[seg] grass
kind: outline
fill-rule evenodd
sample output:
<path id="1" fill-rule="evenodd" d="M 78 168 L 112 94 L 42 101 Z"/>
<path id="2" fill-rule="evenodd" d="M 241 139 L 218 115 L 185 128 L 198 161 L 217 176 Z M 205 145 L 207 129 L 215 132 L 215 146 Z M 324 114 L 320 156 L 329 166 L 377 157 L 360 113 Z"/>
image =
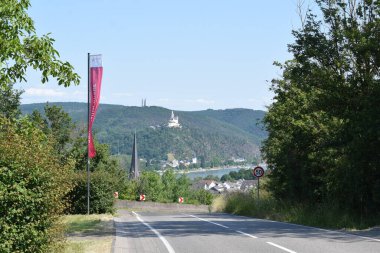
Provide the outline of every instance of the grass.
<path id="1" fill-rule="evenodd" d="M 333 204 L 322 204 L 314 206 L 306 206 L 301 204 L 289 203 L 278 201 L 270 197 L 268 193 L 262 192 L 265 194 L 260 195 L 260 202 L 252 194 L 242 193 L 236 193 L 220 196 L 216 198 L 210 208 L 211 211 L 219 211 L 246 216 L 298 224 L 316 227 L 334 229 L 365 229 L 379 224 L 380 217 L 357 218 L 357 217 L 341 211 Z"/>
<path id="2" fill-rule="evenodd" d="M 98 240 L 91 240 L 73 241 L 69 241 L 66 245 L 64 252 L 65 253 L 98 253 L 111 252 L 112 244 L 112 239 L 100 239 Z"/>
<path id="3" fill-rule="evenodd" d="M 64 253 L 91 253 L 96 253 L 111 252 L 113 236 L 114 235 L 113 220 L 113 216 L 106 214 L 99 215 L 67 215 L 63 217 L 63 222 L 66 226 L 67 242 L 65 246 Z"/>

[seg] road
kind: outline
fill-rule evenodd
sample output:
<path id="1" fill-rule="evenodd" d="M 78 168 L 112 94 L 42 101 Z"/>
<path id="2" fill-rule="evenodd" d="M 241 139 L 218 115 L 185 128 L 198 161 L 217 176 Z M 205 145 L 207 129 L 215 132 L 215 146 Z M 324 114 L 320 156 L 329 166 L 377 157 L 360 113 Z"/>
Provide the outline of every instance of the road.
<path id="1" fill-rule="evenodd" d="M 191 213 L 149 212 L 136 212 L 120 210 L 119 217 L 115 219 L 116 235 L 113 247 L 114 253 L 146 253 L 159 253 L 164 252 L 175 253 L 196 252 L 194 253 L 211 252 L 223 253 L 246 252 L 291 253 L 298 252 L 319 253 L 323 252 L 330 253 L 365 253 L 369 252 L 380 253 L 380 238 L 372 237 L 367 237 L 291 224 L 224 214 Z"/>

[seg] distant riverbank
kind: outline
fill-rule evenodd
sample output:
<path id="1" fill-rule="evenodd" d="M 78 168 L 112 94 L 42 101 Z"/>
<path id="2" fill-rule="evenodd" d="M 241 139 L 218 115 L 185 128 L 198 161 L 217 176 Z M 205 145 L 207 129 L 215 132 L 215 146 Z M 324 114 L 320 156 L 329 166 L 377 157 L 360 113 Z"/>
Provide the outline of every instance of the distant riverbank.
<path id="1" fill-rule="evenodd" d="M 178 177 L 179 176 L 183 174 L 185 174 L 191 179 L 193 179 L 199 177 L 203 178 L 209 175 L 219 177 L 219 178 L 225 174 L 227 174 L 232 171 L 238 171 L 241 169 L 249 169 L 253 167 L 251 166 L 246 165 L 248 166 L 231 166 L 221 167 L 205 168 L 201 168 L 189 170 L 174 170 Z M 158 173 L 163 174 L 163 170 Z"/>
<path id="2" fill-rule="evenodd" d="M 252 169 L 257 165 L 245 165 L 243 166 L 226 166 L 220 167 L 206 168 L 202 168 L 187 170 L 174 170 L 178 177 L 179 176 L 183 174 L 185 174 L 191 179 L 193 179 L 199 177 L 203 178 L 209 175 L 214 176 L 220 177 L 233 171 L 238 171 L 241 169 Z M 266 169 L 266 164 L 259 164 L 265 169 Z M 161 175 L 165 171 L 158 171 Z"/>

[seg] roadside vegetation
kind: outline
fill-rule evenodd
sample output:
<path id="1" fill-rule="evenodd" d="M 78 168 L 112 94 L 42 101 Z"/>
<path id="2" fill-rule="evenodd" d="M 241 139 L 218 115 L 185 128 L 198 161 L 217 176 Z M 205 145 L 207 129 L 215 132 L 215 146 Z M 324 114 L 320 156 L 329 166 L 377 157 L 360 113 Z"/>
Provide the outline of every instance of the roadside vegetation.
<path id="1" fill-rule="evenodd" d="M 100 214 L 94 215 L 67 215 L 63 217 L 63 224 L 65 225 L 66 229 L 67 240 L 63 251 L 65 253 L 85 253 L 89 252 L 96 253 L 111 252 L 114 233 L 113 220 L 113 216 L 108 214 Z"/>
<path id="2" fill-rule="evenodd" d="M 363 229 L 377 225 L 380 218 L 379 216 L 363 217 L 346 214 L 343 214 L 337 203 L 325 203 L 317 205 L 307 205 L 300 203 L 277 200 L 265 189 L 260 189 L 260 198 L 258 201 L 256 189 L 248 193 L 238 192 L 217 196 L 210 206 L 210 212 L 223 212 L 251 217 L 278 221 L 323 228 L 336 229 Z M 268 180 L 262 180 L 264 184 Z"/>
<path id="3" fill-rule="evenodd" d="M 144 194 L 147 201 L 169 203 L 178 202 L 178 198 L 180 197 L 184 198 L 184 204 L 193 204 L 197 205 L 201 204 L 208 205 L 212 203 L 213 195 L 209 192 L 203 189 L 191 189 L 191 180 L 184 174 L 177 178 L 173 170 L 170 169 L 165 171 L 161 177 L 157 172 L 151 171 L 143 171 L 138 180 L 128 180 L 125 185 L 120 196 L 121 199 L 132 200 L 138 200 L 140 194 Z"/>

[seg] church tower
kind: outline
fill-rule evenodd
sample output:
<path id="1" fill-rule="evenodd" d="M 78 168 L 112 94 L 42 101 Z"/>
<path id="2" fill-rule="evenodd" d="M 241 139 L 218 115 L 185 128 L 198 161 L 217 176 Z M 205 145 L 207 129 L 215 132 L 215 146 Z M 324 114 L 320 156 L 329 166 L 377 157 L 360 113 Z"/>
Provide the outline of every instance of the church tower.
<path id="1" fill-rule="evenodd" d="M 137 179 L 139 176 L 139 163 L 137 151 L 137 143 L 136 132 L 134 135 L 134 140 L 133 144 L 132 155 L 131 164 L 129 172 L 129 179 Z"/>

